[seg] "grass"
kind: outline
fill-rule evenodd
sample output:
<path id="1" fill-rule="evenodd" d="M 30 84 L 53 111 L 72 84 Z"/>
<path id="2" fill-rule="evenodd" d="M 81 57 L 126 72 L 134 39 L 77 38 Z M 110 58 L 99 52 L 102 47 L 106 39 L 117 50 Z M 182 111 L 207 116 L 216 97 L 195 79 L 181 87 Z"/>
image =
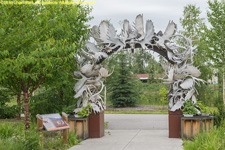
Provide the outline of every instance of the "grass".
<path id="1" fill-rule="evenodd" d="M 216 127 L 208 132 L 204 132 L 197 135 L 192 141 L 188 140 L 184 140 L 183 145 L 184 146 L 184 150 L 225 150 L 225 121 L 224 121 L 222 126 L 217 128 Z"/>
<path id="2" fill-rule="evenodd" d="M 65 150 L 81 142 L 81 140 L 76 139 L 76 135 L 74 132 L 70 132 L 68 138 L 68 145 L 63 145 L 63 138 L 61 132 L 63 131 L 45 132 L 43 133 L 44 139 L 43 137 L 44 142 L 42 144 L 41 140 L 41 136 L 43 135 L 37 133 L 37 127 L 36 123 L 31 123 L 31 127 L 27 132 L 24 128 L 24 123 L 22 122 L 13 122 L 1 121 L 0 124 L 0 150 L 32 150 L 30 149 L 37 150 Z"/>
<path id="3" fill-rule="evenodd" d="M 135 111 L 131 110 L 133 111 L 104 111 L 105 114 L 168 114 L 168 111 Z"/>

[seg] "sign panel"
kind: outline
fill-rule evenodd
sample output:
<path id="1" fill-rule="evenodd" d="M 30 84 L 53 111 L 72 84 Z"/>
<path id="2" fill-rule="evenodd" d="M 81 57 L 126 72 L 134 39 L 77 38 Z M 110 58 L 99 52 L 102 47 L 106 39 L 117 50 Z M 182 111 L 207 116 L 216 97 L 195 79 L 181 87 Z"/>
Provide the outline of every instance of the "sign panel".
<path id="1" fill-rule="evenodd" d="M 59 113 L 54 113 L 56 114 L 48 114 L 40 115 L 41 119 L 43 119 L 43 125 L 46 130 L 49 131 L 61 130 L 68 129 L 69 127 L 69 126 L 62 118 Z"/>

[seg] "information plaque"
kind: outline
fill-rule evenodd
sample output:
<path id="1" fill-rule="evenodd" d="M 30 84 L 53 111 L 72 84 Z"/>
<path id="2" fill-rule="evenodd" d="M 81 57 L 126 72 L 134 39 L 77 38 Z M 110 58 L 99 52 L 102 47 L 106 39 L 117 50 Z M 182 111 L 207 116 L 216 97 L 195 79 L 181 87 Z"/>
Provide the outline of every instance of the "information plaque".
<path id="1" fill-rule="evenodd" d="M 48 131 L 52 131 L 61 130 L 68 129 L 69 127 L 69 126 L 62 118 L 59 113 L 54 113 L 56 114 L 48 114 L 40 115 L 40 118 L 43 119 L 43 124 L 44 128 Z"/>

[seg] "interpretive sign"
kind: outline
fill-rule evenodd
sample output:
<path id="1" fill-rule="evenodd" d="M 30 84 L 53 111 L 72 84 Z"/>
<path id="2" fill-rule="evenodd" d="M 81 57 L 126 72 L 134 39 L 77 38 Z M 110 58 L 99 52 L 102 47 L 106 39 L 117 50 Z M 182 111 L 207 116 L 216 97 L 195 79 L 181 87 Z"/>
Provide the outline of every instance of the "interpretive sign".
<path id="1" fill-rule="evenodd" d="M 46 130 L 49 131 L 61 130 L 68 129 L 69 127 L 69 125 L 64 121 L 60 115 L 61 114 L 56 113 L 54 114 L 48 114 L 40 115 L 40 118 L 43 119 L 43 125 Z"/>

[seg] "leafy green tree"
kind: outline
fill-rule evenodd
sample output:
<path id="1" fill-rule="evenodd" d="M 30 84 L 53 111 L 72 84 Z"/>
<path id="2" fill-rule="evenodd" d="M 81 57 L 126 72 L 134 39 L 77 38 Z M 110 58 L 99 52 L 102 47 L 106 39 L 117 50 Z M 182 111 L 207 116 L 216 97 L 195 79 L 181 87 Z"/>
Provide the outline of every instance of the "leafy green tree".
<path id="1" fill-rule="evenodd" d="M 44 87 L 41 87 L 30 99 L 30 113 L 34 119 L 36 115 L 37 114 L 41 114 L 54 113 L 61 112 L 72 113 L 72 112 L 76 107 L 77 98 L 76 100 L 74 97 L 75 93 L 74 88 L 75 81 L 74 79 L 73 70 L 77 70 L 76 66 L 76 59 L 69 61 L 66 67 L 63 71 L 58 72 L 54 78 L 56 80 Z"/>
<path id="2" fill-rule="evenodd" d="M 0 82 L 2 86 L 10 88 L 16 94 L 22 93 L 24 100 L 25 128 L 29 129 L 29 98 L 36 89 L 42 84 L 46 85 L 52 82 L 57 74 L 63 70 L 72 59 L 75 51 L 82 46 L 81 37 L 86 38 L 88 25 L 85 23 L 91 18 L 87 16 L 90 12 L 89 6 L 73 5 L 15 5 L 0 5 L 1 9 L 0 10 L 0 44 Z"/>
<path id="3" fill-rule="evenodd" d="M 138 98 L 138 90 L 136 87 L 136 79 L 132 77 L 131 71 L 129 66 L 130 64 L 127 54 L 123 52 L 121 52 L 118 56 L 116 60 L 118 65 L 117 65 L 113 74 L 110 81 L 110 89 L 111 93 L 110 96 L 110 100 L 112 103 L 114 107 L 120 107 L 135 106 L 137 102 Z"/>
<path id="4" fill-rule="evenodd" d="M 207 46 L 205 33 L 204 29 L 206 28 L 204 21 L 204 20 L 205 19 L 200 17 L 201 12 L 199 7 L 196 7 L 196 5 L 195 5 L 190 4 L 184 7 L 183 16 L 183 17 L 179 19 L 183 28 L 182 34 L 192 39 L 193 40 L 192 42 L 193 46 L 197 46 L 194 52 L 195 54 L 194 58 L 193 58 L 195 67 L 197 65 L 201 72 L 201 74 L 200 78 L 201 78 L 207 81 L 207 80 L 212 78 L 213 70 L 208 57 L 207 58 L 208 53 L 208 49 Z M 209 98 L 213 98 L 208 94 L 213 94 L 211 93 L 210 92 L 211 88 L 208 88 L 208 85 L 203 84 L 196 89 L 199 91 L 198 99 L 206 103 L 210 104 L 212 99 Z"/>
<path id="5" fill-rule="evenodd" d="M 219 90 L 218 98 L 216 102 L 216 105 L 219 111 L 218 115 L 215 116 L 215 121 L 219 126 L 225 118 L 225 111 L 224 107 L 225 103 L 225 56 L 225 2 L 224 0 L 220 1 L 215 0 L 213 1 L 208 1 L 209 7 L 209 11 L 207 12 L 208 20 L 211 25 L 211 27 L 206 29 L 205 31 L 206 33 L 209 52 L 209 57 L 213 62 L 214 67 L 217 68 L 218 72 L 218 76 Z"/>
<path id="6" fill-rule="evenodd" d="M 209 58 L 213 61 L 214 67 L 216 67 L 217 68 L 220 75 L 219 76 L 220 80 L 219 78 L 220 92 L 219 90 L 220 95 L 219 98 L 222 99 L 223 99 L 223 103 L 225 104 L 225 85 L 223 85 L 225 82 L 224 80 L 225 76 L 225 69 L 224 71 L 225 65 L 225 2 L 224 0 L 220 1 L 215 0 L 213 1 L 208 1 L 209 7 L 210 10 L 207 12 L 208 20 L 211 25 L 211 27 L 210 28 L 206 28 L 206 32 L 207 40 L 209 51 Z M 223 97 L 222 95 L 223 92 Z"/>

